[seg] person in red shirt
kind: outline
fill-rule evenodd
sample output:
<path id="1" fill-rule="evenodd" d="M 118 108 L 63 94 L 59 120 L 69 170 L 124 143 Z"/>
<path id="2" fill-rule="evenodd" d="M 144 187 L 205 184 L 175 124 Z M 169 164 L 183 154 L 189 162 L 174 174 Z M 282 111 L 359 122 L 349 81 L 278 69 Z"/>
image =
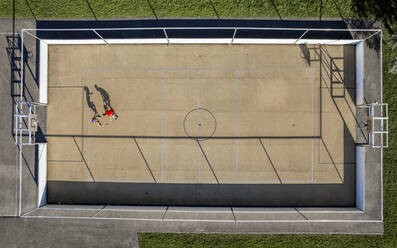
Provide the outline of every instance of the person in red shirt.
<path id="1" fill-rule="evenodd" d="M 110 117 L 110 121 L 113 119 L 118 120 L 118 116 L 116 114 L 113 109 L 110 109 L 106 110 L 105 108 L 105 114 L 104 112 L 103 116 L 107 115 L 106 116 Z"/>
<path id="2" fill-rule="evenodd" d="M 108 92 L 104 89 L 95 84 L 95 86 L 96 90 L 100 93 L 103 101 L 105 113 L 103 115 L 104 117 L 105 115 L 111 118 L 109 119 L 112 120 L 113 119 L 118 120 L 118 116 L 113 109 L 110 104 L 110 98 Z"/>

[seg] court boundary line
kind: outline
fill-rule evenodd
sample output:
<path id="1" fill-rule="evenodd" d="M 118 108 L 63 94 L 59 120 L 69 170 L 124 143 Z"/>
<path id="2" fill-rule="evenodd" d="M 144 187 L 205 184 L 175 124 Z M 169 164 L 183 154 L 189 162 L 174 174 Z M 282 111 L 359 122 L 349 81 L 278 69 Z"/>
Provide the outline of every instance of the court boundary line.
<path id="1" fill-rule="evenodd" d="M 312 139 L 312 180 L 293 180 L 283 181 L 286 183 L 295 183 L 299 182 L 306 183 L 314 183 L 314 150 L 313 146 L 315 138 L 322 138 L 320 137 L 313 136 L 314 132 L 314 87 L 313 68 L 282 68 L 277 68 L 88 68 L 88 88 L 91 83 L 91 73 L 98 71 L 152 71 L 160 71 L 161 73 L 161 115 L 161 179 L 159 183 L 180 181 L 191 182 L 200 182 L 200 179 L 196 180 L 186 180 L 170 179 L 164 180 L 164 140 L 165 142 L 164 131 L 164 87 L 165 82 L 164 73 L 167 71 L 199 71 L 200 78 L 203 71 L 235 71 L 236 91 L 236 114 L 238 117 L 238 72 L 241 71 L 307 71 L 311 72 L 312 86 L 312 137 L 308 136 Z M 235 161 L 236 165 L 236 180 L 222 180 L 222 183 L 226 183 L 232 181 L 235 183 L 239 183 L 238 174 L 238 142 L 239 136 L 236 136 L 236 155 Z M 90 155 L 90 138 L 93 138 L 89 134 L 90 126 L 88 122 L 87 136 L 88 140 L 88 156 Z M 271 180 L 256 180 L 250 181 L 244 180 L 240 183 L 248 182 L 252 183 L 254 182 L 271 183 L 275 181 Z M 220 184 L 220 182 L 210 165 L 209 165 L 215 177 L 218 184 Z M 123 180 L 124 181 L 132 182 L 143 181 L 148 182 L 145 180 L 129 180 Z M 236 135 L 238 134 L 238 120 L 236 117 Z M 134 139 L 134 140 L 140 136 L 129 136 Z M 205 157 L 206 156 L 200 146 L 199 148 Z M 266 137 L 251 137 L 261 139 Z M 76 88 L 85 86 L 71 86 Z M 87 107 L 88 115 L 90 111 Z M 87 172 L 88 176 L 90 176 L 90 172 Z M 200 80 L 200 88 L 201 86 L 201 78 Z M 201 90 L 199 96 L 201 98 Z M 299 139 L 297 135 L 295 139 Z M 89 158 L 88 159 L 88 164 L 90 163 Z M 57 87 L 62 88 L 62 85 Z M 202 145 L 199 142 L 198 146 Z M 206 163 L 209 163 L 208 158 Z M 216 136 L 211 138 L 217 138 Z M 83 139 L 84 135 L 81 136 Z M 84 98 L 84 91 L 83 96 Z"/>
<path id="2" fill-rule="evenodd" d="M 81 135 L 85 134 L 84 133 L 84 116 L 85 118 L 84 111 L 85 106 L 84 103 L 84 97 L 85 91 L 83 87 L 82 89 L 82 117 L 81 130 Z M 84 154 L 84 141 L 82 137 L 81 139 L 81 146 L 83 154 Z M 48 96 L 47 94 L 47 98 L 48 100 Z M 48 90 L 47 91 L 48 93 Z"/>
<path id="3" fill-rule="evenodd" d="M 174 67 L 168 67 L 161 68 L 163 67 L 155 68 L 146 67 L 144 68 L 138 68 L 108 67 L 93 67 L 88 69 L 88 73 L 94 72 L 97 71 L 312 71 L 312 68 L 296 67 L 278 67 L 272 68 L 268 67 L 248 68 L 243 67 L 239 68 L 237 67 L 233 68 L 229 67 L 219 68 L 196 68 L 180 67 L 182 68 Z"/>
<path id="4" fill-rule="evenodd" d="M 89 137 L 87 139 L 87 152 L 88 168 L 90 164 L 90 137 Z M 90 133 L 90 122 L 88 121 L 86 125 L 87 125 L 87 135 L 89 136 Z M 91 82 L 90 77 L 92 75 L 88 74 L 88 90 Z M 87 108 L 87 114 L 88 118 L 89 118 L 90 112 L 90 108 Z M 83 138 L 82 141 L 83 143 Z"/>
<path id="5" fill-rule="evenodd" d="M 74 160 L 47 160 L 47 162 L 51 162 L 58 163 L 56 162 L 62 163 L 66 163 L 64 162 L 68 163 L 70 162 L 71 163 L 80 163 L 84 161 Z"/>
<path id="6" fill-rule="evenodd" d="M 201 108 L 203 108 L 202 103 L 202 70 L 200 70 L 199 73 L 199 109 L 200 107 L 199 116 L 199 123 L 201 123 L 202 119 L 201 112 Z M 198 147 L 198 181 L 200 184 L 201 176 L 201 158 L 202 156 L 201 149 L 202 148 Z M 199 124 L 199 130 L 198 135 L 201 136 L 201 127 Z M 197 140 L 198 142 L 198 139 Z"/>
<path id="7" fill-rule="evenodd" d="M 236 96 L 236 136 L 238 136 L 239 132 L 239 102 L 240 104 L 239 97 L 240 97 L 239 90 L 239 72 L 237 69 L 235 72 L 235 78 Z M 236 151 L 235 158 L 236 176 L 236 182 L 239 182 L 239 141 L 237 138 L 235 141 L 235 146 Z"/>
<path id="8" fill-rule="evenodd" d="M 332 82 L 328 82 L 327 77 L 330 78 L 332 72 L 330 68 L 332 61 L 332 57 L 325 46 L 323 50 L 323 44 L 319 44 L 319 49 L 320 47 L 319 53 L 320 61 L 319 59 L 320 76 L 319 81 L 320 79 L 320 90 L 319 88 L 321 98 L 320 102 L 321 112 L 323 103 L 322 105 L 323 90 L 326 90 L 325 97 L 328 94 L 332 102 L 332 106 L 334 107 L 341 118 L 345 126 L 347 126 L 345 119 L 342 114 L 340 107 L 332 95 L 330 89 Z M 320 141 L 317 146 L 318 154 L 317 161 L 318 159 L 318 164 L 326 165 L 333 164 L 338 175 L 341 176 L 336 166 L 338 164 L 351 164 L 352 162 L 335 163 L 332 158 L 326 147 L 323 137 L 322 123 L 320 125 L 320 134 L 324 147 L 327 151 L 329 157 L 332 163 L 321 162 L 321 156 L 320 149 L 321 143 L 320 145 Z M 345 97 L 343 97 L 345 102 L 355 121 L 355 124 L 359 126 L 358 122 L 357 117 L 353 112 L 350 105 Z M 357 82 L 355 82 L 355 87 L 343 87 L 345 86 L 337 87 L 344 89 L 344 93 L 350 89 L 357 89 Z M 357 137 L 357 132 L 356 137 L 352 137 L 354 143 L 356 147 L 357 145 L 356 141 Z M 359 127 L 360 131 L 363 135 L 364 139 L 367 140 L 365 136 L 361 127 Z M 323 52 L 325 57 L 328 57 L 331 61 L 327 61 L 326 58 L 323 62 Z M 321 75 L 324 69 L 326 76 L 325 78 Z M 322 116 L 320 113 L 320 121 L 322 122 Z M 356 103 L 352 100 L 355 107 L 356 107 Z M 340 181 L 343 181 L 342 177 Z M 328 68 L 329 74 L 327 71 Z"/>
<path id="9" fill-rule="evenodd" d="M 312 87 L 312 137 L 314 134 L 314 78 L 313 69 L 311 69 Z M 312 182 L 314 182 L 314 139 L 312 139 L 312 158 L 311 156 L 312 164 Z M 321 82 L 320 85 L 321 87 Z M 321 118 L 320 116 L 319 118 Z M 320 126 L 319 128 L 321 128 Z"/>
<path id="10" fill-rule="evenodd" d="M 165 100 L 164 91 L 165 81 L 164 72 L 165 71 L 161 70 L 161 136 L 164 136 L 165 126 Z M 164 152 L 165 145 L 165 141 L 163 137 L 161 140 L 161 181 L 165 180 L 164 179 L 164 161 L 165 151 Z"/>
<path id="11" fill-rule="evenodd" d="M 80 134 L 44 134 L 45 137 L 49 137 L 68 138 L 72 137 L 95 138 L 123 138 L 128 139 L 132 138 L 141 139 L 187 139 L 194 140 L 207 137 L 203 136 L 202 137 L 196 136 L 189 137 L 185 136 L 150 136 L 128 135 L 85 135 L 81 136 Z M 264 139 L 320 139 L 322 136 L 237 136 L 239 137 L 233 136 L 215 136 L 210 138 L 213 139 L 259 139 L 257 138 Z"/>

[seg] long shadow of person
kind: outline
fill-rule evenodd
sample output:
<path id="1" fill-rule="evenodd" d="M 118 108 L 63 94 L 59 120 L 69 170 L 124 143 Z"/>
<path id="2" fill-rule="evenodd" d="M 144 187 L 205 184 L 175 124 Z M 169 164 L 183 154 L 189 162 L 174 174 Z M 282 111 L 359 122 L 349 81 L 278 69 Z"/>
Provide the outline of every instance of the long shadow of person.
<path id="1" fill-rule="evenodd" d="M 105 113 L 104 115 L 111 111 L 111 114 L 117 121 L 118 117 L 116 113 L 112 107 L 110 103 L 110 98 L 108 92 L 104 89 L 95 84 L 95 87 L 96 89 L 101 95 L 103 102 Z"/>
<path id="2" fill-rule="evenodd" d="M 101 122 L 100 124 L 98 117 L 100 116 L 97 111 L 95 104 L 91 101 L 90 96 L 92 93 L 89 89 L 88 87 L 84 86 L 84 88 L 86 95 L 86 99 L 88 107 L 94 112 L 94 115 L 92 119 L 91 120 L 95 125 L 96 123 L 101 126 Z"/>

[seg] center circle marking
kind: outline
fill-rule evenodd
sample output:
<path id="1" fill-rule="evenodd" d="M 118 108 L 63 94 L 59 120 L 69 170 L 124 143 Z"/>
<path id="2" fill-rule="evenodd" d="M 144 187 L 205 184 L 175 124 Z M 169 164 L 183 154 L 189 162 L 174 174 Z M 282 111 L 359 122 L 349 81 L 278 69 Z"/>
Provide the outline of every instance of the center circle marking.
<path id="1" fill-rule="evenodd" d="M 195 108 L 188 112 L 185 116 L 183 123 L 185 134 L 190 138 L 195 140 L 202 141 L 206 140 L 212 137 L 215 133 L 217 124 L 215 116 L 207 109 L 203 108 Z"/>

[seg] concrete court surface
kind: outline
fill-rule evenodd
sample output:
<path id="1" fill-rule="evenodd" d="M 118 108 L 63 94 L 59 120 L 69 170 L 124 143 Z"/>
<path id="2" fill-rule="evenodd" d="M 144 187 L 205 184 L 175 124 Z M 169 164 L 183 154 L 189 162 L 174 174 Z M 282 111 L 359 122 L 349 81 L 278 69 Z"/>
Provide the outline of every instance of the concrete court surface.
<path id="1" fill-rule="evenodd" d="M 354 141 L 361 134 L 355 130 L 358 124 L 355 118 L 355 74 L 354 65 L 346 65 L 344 56 L 354 56 L 354 46 L 244 45 L 49 45 L 47 136 L 48 146 L 48 181 L 153 182 L 188 183 L 344 183 L 344 166 L 355 165 Z M 104 89 L 120 120 L 111 120 L 107 117 L 101 117 L 102 127 L 95 126 L 90 121 L 94 114 L 87 101 L 93 102 L 99 115 L 104 112 L 102 97 L 95 84 Z M 345 82 L 343 87 L 333 85 L 337 80 Z M 84 87 L 88 88 L 91 93 L 88 100 Z"/>

